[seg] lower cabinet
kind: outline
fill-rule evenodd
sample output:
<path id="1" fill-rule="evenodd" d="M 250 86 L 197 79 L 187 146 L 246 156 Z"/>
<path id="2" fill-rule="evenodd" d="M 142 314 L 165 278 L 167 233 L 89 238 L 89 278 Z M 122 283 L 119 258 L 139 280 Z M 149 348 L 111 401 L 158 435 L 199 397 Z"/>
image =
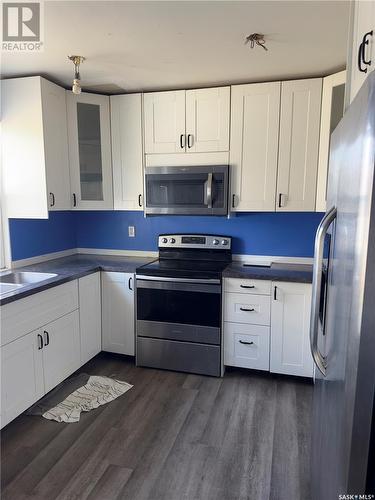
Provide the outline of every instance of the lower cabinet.
<path id="1" fill-rule="evenodd" d="M 102 350 L 117 353 L 131 355 L 135 355 L 134 305 L 134 275 L 131 273 L 107 272 L 102 272 Z"/>
<path id="2" fill-rule="evenodd" d="M 309 335 L 309 330 L 311 299 L 311 284 L 284 282 L 273 282 L 258 280 L 245 280 L 230 278 L 225 278 L 224 283 L 224 365 L 270 371 L 276 373 L 308 377 L 313 377 L 313 360 L 310 352 Z M 258 295 L 260 290 L 264 295 Z"/>
<path id="3" fill-rule="evenodd" d="M 78 279 L 79 299 L 80 336 L 81 346 L 81 364 L 84 364 L 101 351 L 102 347 L 101 289 L 100 271 Z"/>
<path id="4" fill-rule="evenodd" d="M 77 310 L 69 314 L 58 319 L 42 328 L 43 340 L 43 358 L 44 378 L 45 392 L 48 392 L 81 366 L 80 340 L 79 323 L 79 311 Z"/>
<path id="5" fill-rule="evenodd" d="M 80 367 L 79 312 L 76 310 L 8 344 L 1 347 L 2 382 L 1 399 L 1 427 L 7 424 Z"/>
<path id="6" fill-rule="evenodd" d="M 313 377 L 313 362 L 310 350 L 309 335 L 310 314 L 311 302 L 311 284 L 279 282 L 273 282 L 274 292 L 271 308 L 271 333 L 270 366 L 271 372 L 294 375 L 309 377 Z"/>
<path id="7" fill-rule="evenodd" d="M 43 340 L 40 330 L 36 330 L 6 345 L 1 347 L 1 378 L 2 382 L 1 397 L 1 428 L 12 420 L 44 395 L 45 391 L 44 386 L 42 344 Z"/>
<path id="8" fill-rule="evenodd" d="M 232 366 L 236 366 L 261 370 L 269 370 L 269 352 L 270 328 L 266 326 L 252 325 L 238 323 L 225 323 L 224 330 L 224 337 L 225 341 L 224 350 L 224 364 Z"/>

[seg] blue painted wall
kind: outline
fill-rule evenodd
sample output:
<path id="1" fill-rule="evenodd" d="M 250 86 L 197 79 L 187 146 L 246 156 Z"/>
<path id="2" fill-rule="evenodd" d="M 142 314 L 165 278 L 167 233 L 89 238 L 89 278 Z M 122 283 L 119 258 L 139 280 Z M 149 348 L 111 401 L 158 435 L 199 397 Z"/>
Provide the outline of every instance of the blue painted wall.
<path id="1" fill-rule="evenodd" d="M 74 220 L 74 214 L 69 211 L 61 211 L 57 212 L 50 212 L 49 219 L 10 219 L 9 224 L 12 260 L 17 260 L 54 252 L 65 250 L 76 247 L 75 229 Z"/>
<path id="2" fill-rule="evenodd" d="M 108 211 L 50 212 L 50 220 L 26 220 L 14 219 L 10 221 L 10 229 L 13 260 L 21 259 L 51 252 L 77 247 L 130 250 L 157 250 L 157 234 L 180 232 L 223 234 L 233 237 L 233 252 L 239 254 L 273 255 L 288 256 L 312 257 L 315 232 L 323 214 L 318 213 L 241 213 L 229 219 L 222 217 L 203 217 L 159 216 L 144 218 L 142 212 Z M 128 238 L 128 225 L 136 226 L 136 238 Z"/>

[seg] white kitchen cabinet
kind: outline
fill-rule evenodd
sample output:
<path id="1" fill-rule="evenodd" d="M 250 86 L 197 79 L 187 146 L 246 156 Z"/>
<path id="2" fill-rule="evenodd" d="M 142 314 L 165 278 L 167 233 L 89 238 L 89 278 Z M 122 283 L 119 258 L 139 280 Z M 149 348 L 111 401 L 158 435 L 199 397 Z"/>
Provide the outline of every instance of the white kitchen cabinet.
<path id="1" fill-rule="evenodd" d="M 280 98 L 281 82 L 231 86 L 231 134 L 230 145 L 231 191 L 231 211 L 274 211 L 276 190 L 278 155 Z"/>
<path id="2" fill-rule="evenodd" d="M 45 391 L 44 386 L 42 344 L 42 338 L 40 330 L 36 330 L 0 348 L 1 356 L 1 426 L 4 426 L 25 410 L 44 395 Z"/>
<path id="3" fill-rule="evenodd" d="M 352 8 L 351 28 L 352 42 L 349 46 L 348 63 L 348 102 L 352 101 L 368 75 L 374 70 L 375 66 L 375 0 L 354 0 L 352 3 Z"/>
<path id="4" fill-rule="evenodd" d="M 308 377 L 312 377 L 313 373 L 313 359 L 310 351 L 309 332 L 311 300 L 311 284 L 279 282 L 273 282 L 274 291 L 271 306 L 271 334 L 270 367 L 271 372 L 293 375 Z"/>
<path id="5" fill-rule="evenodd" d="M 1 81 L 2 117 L 2 159 L 4 190 L 7 198 L 7 217 L 18 218 L 48 218 L 48 210 L 70 210 L 70 187 L 65 90 L 41 77 L 26 77 Z"/>
<path id="6" fill-rule="evenodd" d="M 145 153 L 177 153 L 185 151 L 185 90 L 178 91 L 158 92 L 144 94 L 144 137 Z"/>
<path id="7" fill-rule="evenodd" d="M 320 120 L 322 78 L 308 79 L 282 82 L 281 91 L 281 105 L 279 145 L 277 191 L 276 211 L 315 211 L 316 187 L 318 159 Z"/>
<path id="8" fill-rule="evenodd" d="M 42 350 L 43 356 L 44 379 L 45 391 L 48 392 L 81 366 L 80 342 L 79 321 L 79 311 L 76 310 L 42 327 L 41 331 L 43 336 L 44 346 Z"/>
<path id="9" fill-rule="evenodd" d="M 229 151 L 230 95 L 230 87 L 220 87 L 218 88 L 200 89 L 184 91 L 157 92 L 144 94 L 144 141 L 146 154 L 161 153 L 203 153 Z"/>
<path id="10" fill-rule="evenodd" d="M 270 328 L 266 326 L 236 323 L 224 323 L 224 364 L 230 366 L 235 366 L 260 370 L 265 370 L 269 371 L 269 356 Z"/>
<path id="11" fill-rule="evenodd" d="M 107 272 L 102 272 L 102 346 L 104 351 L 114 352 L 133 356 L 135 352 L 134 342 L 135 338 L 134 319 L 134 275 L 131 273 Z"/>
<path id="12" fill-rule="evenodd" d="M 319 149 L 316 206 L 316 211 L 321 212 L 326 212 L 326 199 L 327 187 L 330 141 L 331 135 L 341 119 L 344 113 L 345 93 L 346 70 L 323 78 L 322 103 L 321 114 Z"/>
<path id="13" fill-rule="evenodd" d="M 78 279 L 79 297 L 79 309 L 80 331 L 80 340 L 81 364 L 84 364 L 101 351 L 101 338 L 102 334 L 101 327 L 101 283 L 100 272 L 95 273 Z"/>
<path id="14" fill-rule="evenodd" d="M 142 136 L 142 94 L 110 96 L 111 119 L 112 158 L 113 170 L 114 210 L 143 210 L 143 159 Z"/>
<path id="15" fill-rule="evenodd" d="M 186 91 L 186 147 L 188 152 L 217 152 L 229 150 L 230 99 L 230 87 L 213 88 L 190 90 Z"/>
<path id="16" fill-rule="evenodd" d="M 110 117 L 108 96 L 87 93 L 75 94 L 67 90 L 67 103 L 68 136 L 72 203 L 73 209 L 86 210 L 102 210 L 113 209 L 112 169 L 111 158 Z"/>
<path id="17" fill-rule="evenodd" d="M 261 295 L 241 293 L 225 293 L 225 299 L 224 314 L 225 320 L 230 322 L 247 323 L 257 325 L 270 325 L 270 297 L 266 295 Z"/>

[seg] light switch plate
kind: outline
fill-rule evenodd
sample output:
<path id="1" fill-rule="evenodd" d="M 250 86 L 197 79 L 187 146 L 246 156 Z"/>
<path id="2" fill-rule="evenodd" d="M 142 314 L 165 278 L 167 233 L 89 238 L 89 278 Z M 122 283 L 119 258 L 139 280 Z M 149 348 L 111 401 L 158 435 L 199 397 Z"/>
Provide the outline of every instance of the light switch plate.
<path id="1" fill-rule="evenodd" d="M 135 226 L 128 226 L 128 236 L 131 237 L 135 237 Z"/>

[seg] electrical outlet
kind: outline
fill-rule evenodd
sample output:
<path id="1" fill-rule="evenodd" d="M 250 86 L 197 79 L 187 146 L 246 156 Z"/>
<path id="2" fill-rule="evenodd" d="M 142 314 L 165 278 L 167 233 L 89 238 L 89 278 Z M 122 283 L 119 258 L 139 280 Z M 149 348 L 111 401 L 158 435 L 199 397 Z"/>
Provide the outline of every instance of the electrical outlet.
<path id="1" fill-rule="evenodd" d="M 128 226 L 128 236 L 131 237 L 135 237 L 135 226 Z"/>

